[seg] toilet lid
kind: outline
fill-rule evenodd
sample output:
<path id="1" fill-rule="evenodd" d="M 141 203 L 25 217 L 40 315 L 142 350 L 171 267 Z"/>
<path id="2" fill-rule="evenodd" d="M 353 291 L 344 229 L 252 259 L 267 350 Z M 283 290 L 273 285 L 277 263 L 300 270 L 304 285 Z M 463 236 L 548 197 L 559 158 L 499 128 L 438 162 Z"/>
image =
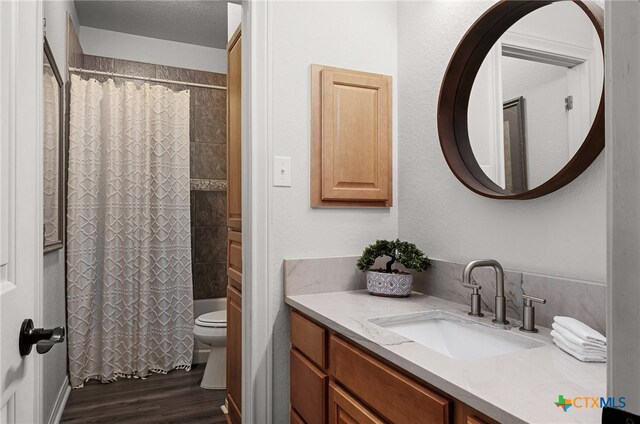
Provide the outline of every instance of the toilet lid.
<path id="1" fill-rule="evenodd" d="M 226 310 L 221 310 L 203 314 L 198 317 L 195 322 L 197 326 L 205 327 L 226 328 Z"/>

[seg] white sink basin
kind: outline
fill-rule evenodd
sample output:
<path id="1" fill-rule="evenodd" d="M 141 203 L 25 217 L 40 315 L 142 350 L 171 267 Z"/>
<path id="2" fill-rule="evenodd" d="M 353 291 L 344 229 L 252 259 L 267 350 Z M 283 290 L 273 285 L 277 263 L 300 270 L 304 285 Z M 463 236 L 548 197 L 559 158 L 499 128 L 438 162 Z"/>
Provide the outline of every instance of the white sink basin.
<path id="1" fill-rule="evenodd" d="M 480 323 L 442 311 L 433 311 L 419 314 L 405 315 L 372 319 L 371 322 L 424 346 L 452 358 L 464 360 L 484 358 L 511 353 L 528 349 L 544 346 L 543 342 L 502 329 Z"/>

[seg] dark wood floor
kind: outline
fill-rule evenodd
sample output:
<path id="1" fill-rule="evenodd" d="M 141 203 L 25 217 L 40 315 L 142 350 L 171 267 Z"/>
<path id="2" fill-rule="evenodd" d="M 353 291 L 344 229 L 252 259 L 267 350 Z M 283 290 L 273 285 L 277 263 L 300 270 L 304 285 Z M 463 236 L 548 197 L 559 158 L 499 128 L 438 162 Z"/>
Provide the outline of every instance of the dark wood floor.
<path id="1" fill-rule="evenodd" d="M 154 374 L 146 379 L 121 379 L 111 384 L 103 384 L 96 382 L 87 383 L 83 388 L 72 390 L 61 419 L 62 423 L 84 424 L 101 423 L 135 424 L 152 423 L 157 424 L 180 423 L 188 424 L 211 423 L 226 423 L 225 418 L 220 407 L 224 404 L 225 390 L 205 390 L 199 387 L 205 364 L 200 364 L 188 372 L 176 370 L 164 375 Z"/>

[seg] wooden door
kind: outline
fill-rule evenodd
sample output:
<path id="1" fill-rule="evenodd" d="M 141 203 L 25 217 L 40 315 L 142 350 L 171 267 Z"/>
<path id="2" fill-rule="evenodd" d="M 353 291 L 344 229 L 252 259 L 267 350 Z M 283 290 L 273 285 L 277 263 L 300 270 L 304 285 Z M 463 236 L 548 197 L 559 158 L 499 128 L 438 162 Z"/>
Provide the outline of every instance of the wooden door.
<path id="1" fill-rule="evenodd" d="M 0 50 L 2 54 L 0 65 L 0 337 L 0 424 L 33 423 L 42 422 L 41 393 L 42 358 L 33 350 L 29 355 L 21 356 L 19 350 L 19 332 L 24 319 L 33 319 L 37 327 L 41 323 L 40 293 L 42 277 L 43 236 L 42 225 L 42 141 L 40 110 L 43 60 L 43 40 L 40 2 L 0 1 Z"/>

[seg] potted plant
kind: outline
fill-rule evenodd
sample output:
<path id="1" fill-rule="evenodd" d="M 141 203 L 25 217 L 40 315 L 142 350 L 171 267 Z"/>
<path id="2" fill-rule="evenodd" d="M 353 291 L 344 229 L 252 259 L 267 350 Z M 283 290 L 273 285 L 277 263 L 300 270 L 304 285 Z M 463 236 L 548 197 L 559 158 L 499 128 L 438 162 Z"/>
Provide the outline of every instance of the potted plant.
<path id="1" fill-rule="evenodd" d="M 379 240 L 365 248 L 362 255 L 357 262 L 358 269 L 366 273 L 367 287 L 370 294 L 379 296 L 392 297 L 407 297 L 411 294 L 413 286 L 413 275 L 407 272 L 396 269 L 392 266 L 397 262 L 401 264 L 407 269 L 422 271 L 426 270 L 431 263 L 429 259 L 415 244 L 398 240 Z M 371 269 L 378 257 L 388 257 L 389 259 L 384 269 Z"/>

